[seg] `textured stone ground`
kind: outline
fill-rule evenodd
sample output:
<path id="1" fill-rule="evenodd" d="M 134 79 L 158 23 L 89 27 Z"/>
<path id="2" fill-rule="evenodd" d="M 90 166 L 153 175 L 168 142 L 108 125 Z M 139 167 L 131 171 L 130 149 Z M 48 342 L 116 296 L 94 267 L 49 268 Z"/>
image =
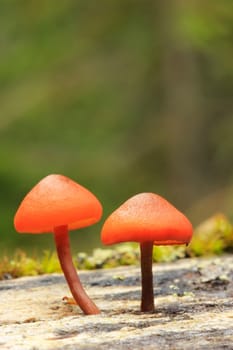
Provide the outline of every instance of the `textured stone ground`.
<path id="1" fill-rule="evenodd" d="M 84 316 L 78 307 L 65 304 L 62 300 L 63 296 L 70 294 L 62 275 L 48 275 L 0 281 L 0 349 L 34 350 L 53 349 L 145 349 L 209 349 L 214 350 L 233 349 L 233 255 L 219 258 L 207 259 L 187 259 L 167 264 L 154 264 L 154 287 L 156 306 L 156 312 L 152 314 L 143 314 L 139 312 L 140 300 L 140 271 L 138 267 L 125 267 L 108 270 L 100 270 L 80 273 L 80 277 L 89 294 L 103 312 L 99 315 Z"/>

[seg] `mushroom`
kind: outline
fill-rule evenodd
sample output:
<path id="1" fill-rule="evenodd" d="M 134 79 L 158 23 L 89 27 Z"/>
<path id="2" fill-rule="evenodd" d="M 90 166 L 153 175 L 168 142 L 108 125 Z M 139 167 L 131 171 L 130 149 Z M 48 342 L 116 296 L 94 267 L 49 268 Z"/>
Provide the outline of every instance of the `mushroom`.
<path id="1" fill-rule="evenodd" d="M 154 312 L 153 274 L 152 269 L 152 265 L 153 245 L 173 245 L 188 244 L 191 239 L 193 230 L 190 221 L 170 203 L 159 195 L 152 193 L 141 193 L 132 197 L 125 202 L 108 217 L 104 223 L 101 232 L 101 239 L 103 244 L 108 245 L 123 242 L 140 242 L 141 264 L 141 281 L 142 285 L 141 302 L 141 312 Z"/>
<path id="2" fill-rule="evenodd" d="M 87 189 L 67 177 L 57 174 L 51 174 L 42 179 L 37 185 L 35 185 L 22 201 L 14 217 L 14 225 L 17 232 L 24 233 L 40 234 L 45 233 L 54 233 L 54 237 L 56 245 L 58 257 L 67 282 L 71 292 L 76 302 L 85 314 L 96 314 L 100 313 L 98 308 L 85 292 L 73 263 L 71 253 L 69 235 L 68 231 L 91 225 L 99 221 L 102 215 L 102 206 L 96 197 Z"/>

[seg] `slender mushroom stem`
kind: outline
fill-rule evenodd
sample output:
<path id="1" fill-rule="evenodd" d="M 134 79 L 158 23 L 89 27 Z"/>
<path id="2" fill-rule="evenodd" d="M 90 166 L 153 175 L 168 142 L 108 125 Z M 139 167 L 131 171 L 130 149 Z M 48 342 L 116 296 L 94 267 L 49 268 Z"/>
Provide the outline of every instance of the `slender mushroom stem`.
<path id="1" fill-rule="evenodd" d="M 85 292 L 73 263 L 71 255 L 69 235 L 67 226 L 60 226 L 54 228 L 54 235 L 57 251 L 58 257 L 63 271 L 71 292 L 75 300 L 84 313 L 88 315 L 97 314 L 101 313 L 98 308 Z"/>
<path id="2" fill-rule="evenodd" d="M 152 263 L 153 242 L 142 242 L 144 243 L 140 243 L 141 261 L 141 281 L 142 285 L 141 304 L 141 311 L 144 312 L 155 312 L 154 301 L 153 281 L 152 264 Z"/>

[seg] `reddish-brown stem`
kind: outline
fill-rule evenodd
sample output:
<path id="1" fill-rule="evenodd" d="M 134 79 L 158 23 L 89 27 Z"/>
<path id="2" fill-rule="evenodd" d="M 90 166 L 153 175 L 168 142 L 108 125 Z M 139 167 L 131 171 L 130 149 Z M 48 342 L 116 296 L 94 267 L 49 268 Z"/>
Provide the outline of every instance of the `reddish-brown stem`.
<path id="1" fill-rule="evenodd" d="M 152 267 L 152 258 L 153 246 L 153 242 L 144 242 L 140 244 L 141 258 L 141 281 L 142 285 L 141 304 L 141 311 L 144 312 L 154 312 L 155 309 L 154 304 L 153 278 Z"/>
<path id="2" fill-rule="evenodd" d="M 85 292 L 73 263 L 71 254 L 70 245 L 69 235 L 67 226 L 60 226 L 54 228 L 54 236 L 58 255 L 60 263 L 71 292 L 75 300 L 84 313 L 88 315 L 98 314 L 101 312 L 98 308 Z"/>

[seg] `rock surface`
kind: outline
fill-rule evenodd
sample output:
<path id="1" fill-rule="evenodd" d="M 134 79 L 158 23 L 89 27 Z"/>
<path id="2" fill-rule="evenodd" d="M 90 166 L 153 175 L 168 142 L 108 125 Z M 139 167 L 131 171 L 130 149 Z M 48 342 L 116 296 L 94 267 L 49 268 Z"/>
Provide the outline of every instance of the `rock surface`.
<path id="1" fill-rule="evenodd" d="M 209 349 L 214 350 L 233 349 L 233 256 L 225 256 L 220 258 L 204 259 L 186 259 L 171 263 L 154 264 L 154 287 L 156 312 L 152 314 L 143 314 L 139 312 L 140 302 L 140 267 L 123 267 L 112 269 L 80 272 L 80 277 L 88 293 L 102 311 L 101 315 L 84 316 L 78 307 L 69 305 L 62 301 L 63 296 L 70 294 L 64 279 L 62 275 L 57 274 L 0 281 L 0 349 L 34 350 L 55 349 L 112 349 L 165 349 Z"/>

